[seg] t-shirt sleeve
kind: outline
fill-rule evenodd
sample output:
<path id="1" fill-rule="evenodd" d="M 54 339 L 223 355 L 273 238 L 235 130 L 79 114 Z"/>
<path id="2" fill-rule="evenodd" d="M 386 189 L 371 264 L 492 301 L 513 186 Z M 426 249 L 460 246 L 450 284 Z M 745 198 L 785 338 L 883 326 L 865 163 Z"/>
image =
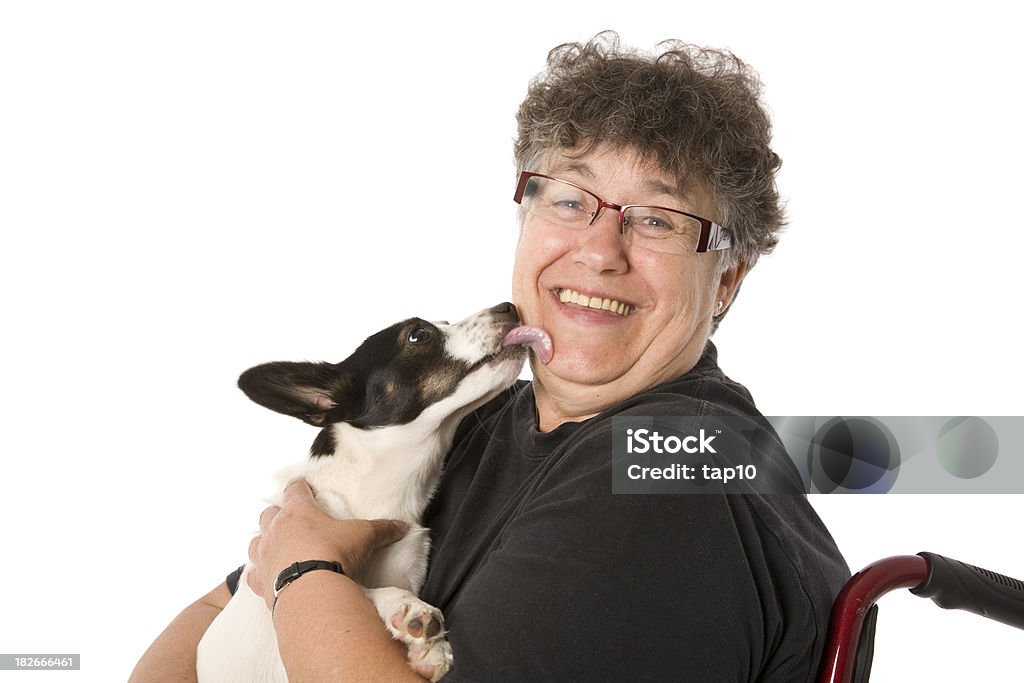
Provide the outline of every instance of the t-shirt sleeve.
<path id="1" fill-rule="evenodd" d="M 596 435 L 578 442 L 524 499 L 519 512 L 505 528 L 492 551 L 468 579 L 457 600 L 445 609 L 456 665 L 446 680 L 635 680 L 744 681 L 756 679 L 766 637 L 766 611 L 775 610 L 758 591 L 729 503 L 724 495 L 614 495 L 611 491 L 611 474 L 606 435 Z"/>

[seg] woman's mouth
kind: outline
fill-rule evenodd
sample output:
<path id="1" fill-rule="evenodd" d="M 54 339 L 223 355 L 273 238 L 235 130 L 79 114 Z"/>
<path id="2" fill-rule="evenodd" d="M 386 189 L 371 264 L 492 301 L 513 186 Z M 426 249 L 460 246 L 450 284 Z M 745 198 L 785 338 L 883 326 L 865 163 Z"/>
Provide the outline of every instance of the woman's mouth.
<path id="1" fill-rule="evenodd" d="M 569 303 L 596 310 L 606 311 L 623 317 L 628 315 L 635 309 L 633 305 L 613 299 L 585 295 L 571 289 L 565 288 L 553 290 L 561 303 Z"/>

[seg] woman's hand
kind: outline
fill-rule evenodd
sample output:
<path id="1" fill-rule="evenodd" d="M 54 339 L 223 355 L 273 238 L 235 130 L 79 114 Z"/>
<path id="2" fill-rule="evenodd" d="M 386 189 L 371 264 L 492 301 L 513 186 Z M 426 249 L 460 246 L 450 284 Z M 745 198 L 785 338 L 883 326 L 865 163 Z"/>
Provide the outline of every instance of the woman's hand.
<path id="1" fill-rule="evenodd" d="M 356 576 L 374 550 L 402 539 L 408 529 L 405 523 L 393 520 L 337 520 L 325 512 L 316 502 L 309 486 L 304 479 L 290 481 L 284 490 L 282 506 L 270 506 L 262 512 L 260 518 L 260 534 L 250 542 L 249 557 L 253 566 L 247 574 L 250 587 L 272 607 L 275 582 L 279 573 L 293 563 L 310 560 L 338 561 L 348 576 Z"/>

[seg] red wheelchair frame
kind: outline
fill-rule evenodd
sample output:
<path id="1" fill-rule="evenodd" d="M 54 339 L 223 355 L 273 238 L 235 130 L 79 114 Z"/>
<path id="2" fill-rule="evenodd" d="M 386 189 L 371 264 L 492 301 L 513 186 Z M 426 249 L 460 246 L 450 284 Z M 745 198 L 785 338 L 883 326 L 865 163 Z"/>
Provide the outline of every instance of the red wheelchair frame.
<path id="1" fill-rule="evenodd" d="M 870 648 L 872 639 L 875 603 L 884 594 L 900 588 L 909 588 L 915 595 L 930 598 L 941 607 L 949 609 L 962 609 L 1024 630 L 1024 582 L 936 554 L 923 552 L 916 555 L 890 557 L 873 563 L 853 576 L 842 589 L 833 606 L 826 652 L 819 672 L 818 683 L 846 683 L 867 681 L 870 671 Z M 866 649 L 857 654 L 862 644 Z"/>

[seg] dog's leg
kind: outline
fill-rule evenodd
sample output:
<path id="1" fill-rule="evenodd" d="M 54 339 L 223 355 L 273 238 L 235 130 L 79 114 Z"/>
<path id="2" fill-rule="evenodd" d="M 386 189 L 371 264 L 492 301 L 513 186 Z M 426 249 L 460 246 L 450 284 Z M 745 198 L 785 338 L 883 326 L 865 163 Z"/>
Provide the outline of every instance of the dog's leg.
<path id="1" fill-rule="evenodd" d="M 374 604 L 382 620 L 394 638 L 408 645 L 408 658 L 411 668 L 435 682 L 448 672 L 453 662 L 450 645 L 444 637 L 444 621 L 440 610 L 424 602 L 407 590 L 391 587 L 364 589 L 367 596 Z"/>
<path id="2" fill-rule="evenodd" d="M 200 683 L 287 683 L 287 677 L 279 655 L 271 614 L 264 601 L 250 589 L 244 574 L 239 581 L 238 590 L 221 613 L 211 623 L 199 644 L 197 651 L 197 674 Z"/>

